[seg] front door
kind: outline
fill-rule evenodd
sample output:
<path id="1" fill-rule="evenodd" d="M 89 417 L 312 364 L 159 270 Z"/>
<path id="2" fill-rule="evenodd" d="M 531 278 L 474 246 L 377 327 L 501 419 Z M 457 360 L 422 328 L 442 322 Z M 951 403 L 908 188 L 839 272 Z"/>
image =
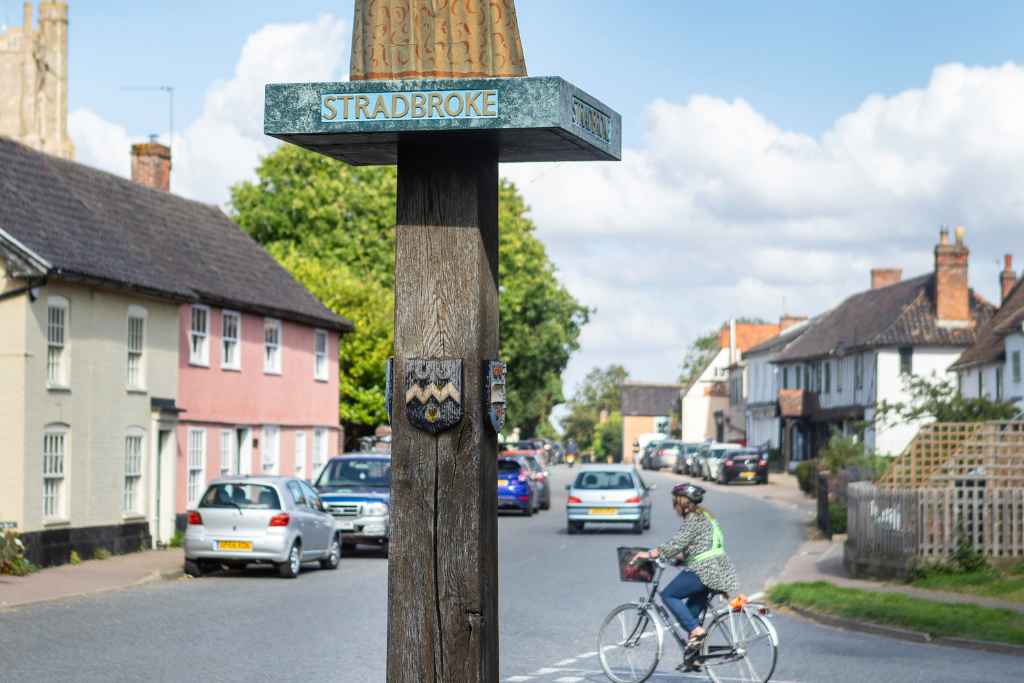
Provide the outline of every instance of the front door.
<path id="1" fill-rule="evenodd" d="M 233 471 L 240 475 L 252 475 L 252 443 L 251 428 L 245 427 L 236 427 L 235 459 Z"/>

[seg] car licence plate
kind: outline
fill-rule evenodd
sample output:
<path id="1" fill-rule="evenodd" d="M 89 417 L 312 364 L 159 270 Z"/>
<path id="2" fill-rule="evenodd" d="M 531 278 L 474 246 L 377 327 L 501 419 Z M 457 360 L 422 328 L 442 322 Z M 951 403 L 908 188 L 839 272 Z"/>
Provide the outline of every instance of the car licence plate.
<path id="1" fill-rule="evenodd" d="M 744 478 L 753 478 L 756 476 L 756 472 L 743 472 L 739 475 Z"/>
<path id="2" fill-rule="evenodd" d="M 498 482 L 498 486 L 503 487 L 508 486 L 508 480 L 500 480 L 499 478 Z"/>
<path id="3" fill-rule="evenodd" d="M 602 515 L 617 514 L 617 508 L 589 508 L 589 514 L 598 515 Z"/>
<path id="4" fill-rule="evenodd" d="M 230 541 L 217 541 L 217 550 L 252 550 L 252 542 Z"/>
<path id="5" fill-rule="evenodd" d="M 348 531 L 354 530 L 354 522 L 350 521 L 339 521 L 335 523 L 339 530 Z"/>

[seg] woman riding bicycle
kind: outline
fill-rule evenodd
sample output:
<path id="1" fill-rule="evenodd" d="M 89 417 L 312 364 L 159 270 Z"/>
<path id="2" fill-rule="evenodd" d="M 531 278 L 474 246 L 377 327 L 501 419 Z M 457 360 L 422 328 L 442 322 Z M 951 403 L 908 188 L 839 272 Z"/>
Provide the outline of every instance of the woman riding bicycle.
<path id="1" fill-rule="evenodd" d="M 700 505 L 706 490 L 689 483 L 682 483 L 672 489 L 673 508 L 684 520 L 682 527 L 670 541 L 648 551 L 637 553 L 633 562 L 659 557 L 666 559 L 677 557 L 683 561 L 683 569 L 661 592 L 663 602 L 677 617 L 690 636 L 686 651 L 695 649 L 704 631 L 698 619 L 713 591 L 725 593 L 739 589 L 738 581 L 733 568 L 723 548 L 721 531 L 712 514 Z"/>

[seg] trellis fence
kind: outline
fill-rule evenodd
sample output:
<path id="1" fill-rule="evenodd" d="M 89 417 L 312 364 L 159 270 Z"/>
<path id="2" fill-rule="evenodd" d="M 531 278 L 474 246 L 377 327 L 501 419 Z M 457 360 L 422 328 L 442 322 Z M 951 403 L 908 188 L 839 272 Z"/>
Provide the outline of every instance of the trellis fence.
<path id="1" fill-rule="evenodd" d="M 1015 559 L 1024 556 L 1024 488 L 986 488 L 983 482 L 969 482 L 980 486 L 952 486 L 945 488 L 888 488 L 857 481 L 848 487 L 848 520 L 847 563 L 862 569 L 875 569 L 865 573 L 900 574 L 910 560 L 917 557 L 931 561 L 950 557 L 957 551 L 960 533 L 975 552 L 994 559 Z"/>

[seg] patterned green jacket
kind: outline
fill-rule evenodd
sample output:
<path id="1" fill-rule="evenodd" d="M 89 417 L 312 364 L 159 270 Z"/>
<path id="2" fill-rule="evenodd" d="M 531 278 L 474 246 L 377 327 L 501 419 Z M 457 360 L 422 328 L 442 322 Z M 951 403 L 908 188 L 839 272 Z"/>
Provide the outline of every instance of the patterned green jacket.
<path id="1" fill-rule="evenodd" d="M 660 556 L 668 558 L 680 555 L 685 559 L 691 558 L 711 549 L 713 545 L 714 525 L 703 513 L 695 512 L 686 517 L 681 528 L 672 539 L 657 548 Z M 738 590 L 739 583 L 731 563 L 724 553 L 709 558 L 684 564 L 681 570 L 695 573 L 705 586 L 715 591 L 730 592 Z"/>

